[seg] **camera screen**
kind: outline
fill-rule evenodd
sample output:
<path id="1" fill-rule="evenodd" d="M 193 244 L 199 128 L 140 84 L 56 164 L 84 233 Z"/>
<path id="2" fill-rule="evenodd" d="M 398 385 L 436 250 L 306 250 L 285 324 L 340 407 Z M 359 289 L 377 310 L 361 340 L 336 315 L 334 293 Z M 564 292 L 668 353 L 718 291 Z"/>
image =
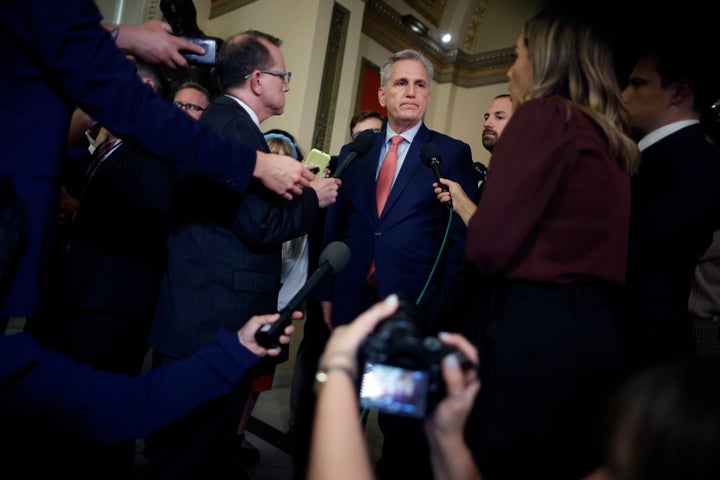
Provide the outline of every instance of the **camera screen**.
<path id="1" fill-rule="evenodd" d="M 427 387 L 428 378 L 426 371 L 412 370 L 392 365 L 374 364 L 367 362 L 365 366 L 360 388 L 360 404 L 362 408 L 377 408 L 381 412 L 418 418 L 424 418 L 426 411 Z"/>

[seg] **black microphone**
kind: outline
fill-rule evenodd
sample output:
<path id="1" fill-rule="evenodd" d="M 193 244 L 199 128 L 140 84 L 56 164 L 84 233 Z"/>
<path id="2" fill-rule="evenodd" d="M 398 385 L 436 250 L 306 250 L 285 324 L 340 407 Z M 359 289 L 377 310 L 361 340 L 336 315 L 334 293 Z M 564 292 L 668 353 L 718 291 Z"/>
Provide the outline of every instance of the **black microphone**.
<path id="1" fill-rule="evenodd" d="M 285 329 L 292 321 L 292 313 L 299 308 L 308 295 L 328 273 L 336 274 L 344 269 L 350 258 L 350 249 L 344 242 L 336 241 L 328 244 L 322 252 L 319 258 L 320 266 L 280 312 L 280 317 L 276 322 L 263 325 L 255 334 L 256 342 L 266 348 L 273 348 L 281 346 L 279 339 Z"/>
<path id="2" fill-rule="evenodd" d="M 441 157 L 439 149 L 434 143 L 430 142 L 423 145 L 420 154 L 420 158 L 424 165 L 432 169 L 436 179 L 442 191 L 447 192 L 449 191 L 448 186 L 440 182 L 440 178 L 444 178 L 440 168 L 440 163 Z M 446 203 L 448 208 L 453 209 L 452 199 Z"/>
<path id="3" fill-rule="evenodd" d="M 478 183 L 485 181 L 487 176 L 487 167 L 483 163 L 479 162 L 474 162 L 472 166 L 472 170 L 475 177 Z"/>
<path id="4" fill-rule="evenodd" d="M 341 176 L 351 163 L 356 157 L 365 155 L 372 147 L 376 133 L 371 129 L 361 131 L 358 135 L 352 142 L 349 147 L 349 153 L 340 162 L 339 160 L 337 168 L 333 173 L 332 178 L 340 178 Z"/>

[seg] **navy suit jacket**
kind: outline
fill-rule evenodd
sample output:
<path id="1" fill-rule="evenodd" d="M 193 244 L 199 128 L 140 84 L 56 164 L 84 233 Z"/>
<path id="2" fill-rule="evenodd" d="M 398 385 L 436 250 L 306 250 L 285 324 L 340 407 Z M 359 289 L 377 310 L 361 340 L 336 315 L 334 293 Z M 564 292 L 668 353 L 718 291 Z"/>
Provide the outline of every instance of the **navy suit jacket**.
<path id="1" fill-rule="evenodd" d="M 318 222 L 320 209 L 315 191 L 307 187 L 301 196 L 286 200 L 266 188 L 257 180 L 253 180 L 244 195 L 221 187 L 205 177 L 193 174 L 181 174 L 177 196 L 177 206 L 169 243 L 168 269 L 162 281 L 158 304 L 150 335 L 150 345 L 157 351 L 179 358 L 190 355 L 200 348 L 211 343 L 218 329 L 238 330 L 252 315 L 276 312 L 281 270 L 282 242 L 303 235 Z M 209 105 L 200 120 L 224 135 L 266 152 L 268 148 L 262 133 L 244 109 L 233 98 L 222 96 Z"/>
<path id="2" fill-rule="evenodd" d="M 337 201 L 328 208 L 323 245 L 338 240 L 345 242 L 351 250 L 351 258 L 344 270 L 326 282 L 318 296 L 322 300 L 333 300 L 333 324 L 339 325 L 348 323 L 368 307 L 360 294 L 365 285 L 371 262 L 375 258 L 378 295 L 382 298 L 391 293 L 403 294 L 413 303 L 423 294 L 419 305 L 422 318 L 422 334 L 436 333 L 443 316 L 452 314 L 458 300 L 464 273 L 463 257 L 467 230 L 459 215 L 453 214 L 449 230 L 447 229 L 450 210 L 438 201 L 432 185 L 435 180 L 433 172 L 420 161 L 421 146 L 434 142 L 442 154 L 441 169 L 445 177 L 458 182 L 474 200 L 478 188 L 472 174 L 472 157 L 469 145 L 422 125 L 413 140 L 387 201 L 382 216 L 378 218 L 375 195 L 376 173 L 386 132 L 377 133 L 373 148 L 364 156 L 356 158 L 344 173 Z M 343 159 L 349 150 L 346 144 L 338 156 Z M 442 255 L 435 269 L 436 257 L 442 251 Z M 433 276 L 425 291 L 426 281 Z"/>
<path id="3" fill-rule="evenodd" d="M 39 305 L 45 305 L 40 293 L 49 291 L 50 268 L 57 223 L 59 199 L 58 165 L 65 148 L 72 109 L 77 105 L 115 134 L 184 170 L 205 173 L 230 188 L 243 191 L 251 181 L 257 152 L 252 148 L 225 140 L 155 93 L 139 79 L 132 64 L 116 46 L 109 33 L 100 26 L 101 14 L 92 0 L 75 0 L 69 3 L 50 0 L 16 1 L 0 1 L 0 64 L 4 65 L 0 79 L 0 107 L 8 120 L 0 130 L 0 175 L 8 175 L 25 207 L 29 220 L 29 242 L 0 316 L 34 316 Z"/>
<path id="4" fill-rule="evenodd" d="M 82 205 L 75 214 L 71 230 L 66 299 L 72 308 L 86 311 L 122 313 L 141 316 L 148 326 L 154 312 L 160 280 L 165 268 L 167 238 L 169 234 L 176 174 L 176 169 L 124 142 L 100 165 L 81 198 Z"/>
<path id="5" fill-rule="evenodd" d="M 642 152 L 642 162 L 637 174 L 632 177 L 632 202 L 626 287 L 624 298 L 624 314 L 618 326 L 626 345 L 629 358 L 634 365 L 653 364 L 692 353 L 694 349 L 690 322 L 687 317 L 687 305 L 694 269 L 700 257 L 711 244 L 713 234 L 720 226 L 720 156 L 716 147 L 707 142 L 701 127 L 697 124 L 684 128 L 662 139 Z"/>

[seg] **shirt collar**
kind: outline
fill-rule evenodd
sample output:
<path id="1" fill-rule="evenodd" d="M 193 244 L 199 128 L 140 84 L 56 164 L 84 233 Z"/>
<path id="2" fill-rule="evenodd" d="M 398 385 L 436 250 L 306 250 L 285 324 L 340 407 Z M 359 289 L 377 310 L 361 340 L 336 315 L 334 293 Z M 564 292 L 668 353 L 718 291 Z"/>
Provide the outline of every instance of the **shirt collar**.
<path id="1" fill-rule="evenodd" d="M 413 127 L 405 131 L 400 134 L 395 133 L 388 124 L 386 131 L 386 136 L 385 143 L 389 142 L 393 136 L 397 135 L 401 135 L 406 142 L 411 143 L 422 125 L 422 120 Z"/>
<path id="2" fill-rule="evenodd" d="M 255 113 L 248 105 L 238 98 L 233 96 L 229 94 L 224 95 L 232 99 L 238 103 L 241 107 L 243 107 L 250 116 L 254 123 L 260 128 L 260 124 L 259 119 Z"/>
<path id="3" fill-rule="evenodd" d="M 649 133 L 638 142 L 638 147 L 641 152 L 664 138 L 681 129 L 691 125 L 699 123 L 699 120 L 693 119 L 683 120 L 671 123 L 658 128 Z"/>

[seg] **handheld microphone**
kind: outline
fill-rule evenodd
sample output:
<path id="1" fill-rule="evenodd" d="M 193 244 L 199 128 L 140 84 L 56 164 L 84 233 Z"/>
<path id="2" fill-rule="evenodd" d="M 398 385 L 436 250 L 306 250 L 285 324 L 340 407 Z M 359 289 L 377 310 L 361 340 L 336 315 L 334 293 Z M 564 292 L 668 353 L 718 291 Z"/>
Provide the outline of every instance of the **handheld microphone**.
<path id="1" fill-rule="evenodd" d="M 263 325 L 255 334 L 256 342 L 266 348 L 273 348 L 281 346 L 279 339 L 285 329 L 292 321 L 292 313 L 299 308 L 308 295 L 320 282 L 327 274 L 331 273 L 335 274 L 343 270 L 349 261 L 351 253 L 349 248 L 344 242 L 336 241 L 328 244 L 322 252 L 319 258 L 320 266 L 280 312 L 280 317 L 276 322 Z"/>
<path id="2" fill-rule="evenodd" d="M 443 175 L 440 169 L 440 163 L 441 157 L 439 149 L 434 143 L 430 142 L 422 146 L 420 154 L 420 158 L 424 165 L 432 169 L 436 179 L 442 191 L 447 192 L 449 191 L 448 186 L 439 182 Z M 448 208 L 453 209 L 452 199 L 446 203 Z"/>
<path id="3" fill-rule="evenodd" d="M 372 147 L 376 133 L 371 129 L 361 131 L 358 135 L 352 142 L 349 147 L 349 153 L 340 162 L 339 160 L 337 168 L 333 173 L 332 178 L 339 178 L 349 166 L 352 161 L 358 156 L 364 156 Z"/>
<path id="4" fill-rule="evenodd" d="M 472 170 L 475 177 L 479 182 L 485 182 L 487 175 L 487 167 L 483 163 L 479 162 L 474 162 L 472 166 Z"/>

